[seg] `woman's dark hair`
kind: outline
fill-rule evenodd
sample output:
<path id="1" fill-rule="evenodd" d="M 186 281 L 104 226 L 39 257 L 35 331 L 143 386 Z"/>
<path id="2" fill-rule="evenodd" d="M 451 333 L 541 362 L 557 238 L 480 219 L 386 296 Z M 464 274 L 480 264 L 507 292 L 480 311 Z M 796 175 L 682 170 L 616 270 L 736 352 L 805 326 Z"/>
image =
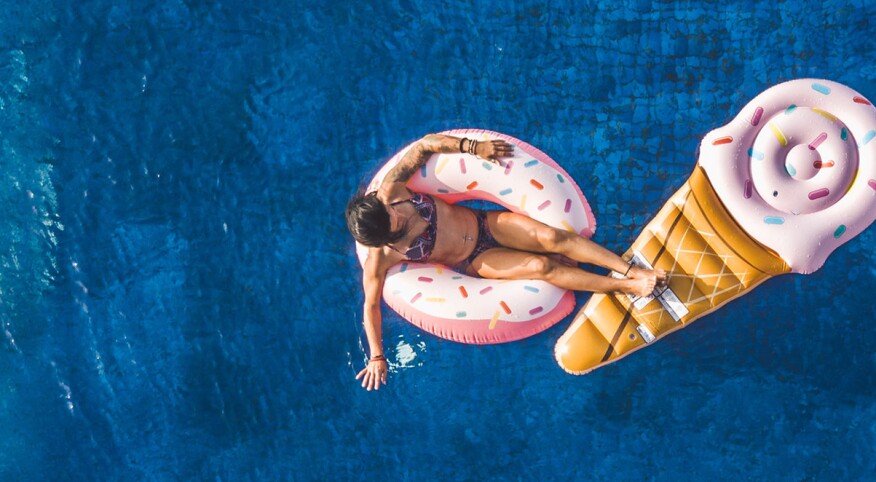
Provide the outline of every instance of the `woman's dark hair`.
<path id="1" fill-rule="evenodd" d="M 397 241 L 404 236 L 404 230 L 395 233 L 391 232 L 390 216 L 385 206 L 377 197 L 377 192 L 372 192 L 363 195 L 360 191 L 348 204 L 346 210 L 347 227 L 354 238 L 363 245 L 371 247 L 380 247 Z"/>

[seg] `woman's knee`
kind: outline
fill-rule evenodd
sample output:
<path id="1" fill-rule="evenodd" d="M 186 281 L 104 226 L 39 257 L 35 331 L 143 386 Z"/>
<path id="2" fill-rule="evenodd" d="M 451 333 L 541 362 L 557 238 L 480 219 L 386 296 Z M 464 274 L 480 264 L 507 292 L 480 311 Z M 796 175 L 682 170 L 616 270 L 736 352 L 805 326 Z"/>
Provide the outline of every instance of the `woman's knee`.
<path id="1" fill-rule="evenodd" d="M 548 251 L 556 253 L 561 251 L 564 245 L 566 244 L 570 237 L 570 233 L 554 228 L 546 226 L 538 231 L 537 236 L 540 244 Z"/>
<path id="2" fill-rule="evenodd" d="M 547 278 L 552 274 L 556 267 L 556 261 L 549 257 L 538 255 L 534 255 L 527 259 L 525 264 L 528 271 L 539 278 Z"/>

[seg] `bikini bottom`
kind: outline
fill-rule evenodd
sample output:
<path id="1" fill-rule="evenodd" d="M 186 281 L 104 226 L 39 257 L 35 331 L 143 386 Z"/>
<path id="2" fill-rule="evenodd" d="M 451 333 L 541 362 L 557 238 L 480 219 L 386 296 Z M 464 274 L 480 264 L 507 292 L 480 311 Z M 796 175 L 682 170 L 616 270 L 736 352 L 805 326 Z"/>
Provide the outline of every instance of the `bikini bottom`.
<path id="1" fill-rule="evenodd" d="M 494 238 L 489 228 L 487 217 L 487 211 L 483 210 L 474 210 L 477 218 L 478 226 L 478 235 L 476 244 L 474 250 L 468 258 L 453 268 L 460 272 L 465 273 L 475 259 L 481 254 L 490 249 L 502 246 Z"/>

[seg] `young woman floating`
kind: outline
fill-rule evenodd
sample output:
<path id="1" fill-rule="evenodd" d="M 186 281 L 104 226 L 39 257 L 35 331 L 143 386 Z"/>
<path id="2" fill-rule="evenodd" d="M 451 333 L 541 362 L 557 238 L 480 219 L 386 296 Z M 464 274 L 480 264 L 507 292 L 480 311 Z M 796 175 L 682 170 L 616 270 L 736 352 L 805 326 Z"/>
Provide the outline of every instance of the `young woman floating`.
<path id="1" fill-rule="evenodd" d="M 370 248 L 363 272 L 364 301 L 364 323 L 371 356 L 368 365 L 356 376 L 368 390 L 377 389 L 386 379 L 388 368 L 382 344 L 380 299 L 387 270 L 397 263 L 405 261 L 442 263 L 462 273 L 493 279 L 533 279 L 542 280 L 564 289 L 602 293 L 621 292 L 645 296 L 666 279 L 664 270 L 646 270 L 630 265 L 619 256 L 582 236 L 546 225 L 522 214 L 494 210 L 484 211 L 447 203 L 435 197 L 410 191 L 406 186 L 409 179 L 436 153 L 468 152 L 498 165 L 500 158 L 512 155 L 513 145 L 503 140 L 479 141 L 445 135 L 431 134 L 416 142 L 393 169 L 387 174 L 376 191 L 358 195 L 348 204 L 346 211 L 347 226 L 356 241 Z M 590 264 L 627 274 L 623 279 L 595 274 L 567 264 L 555 258 L 554 253 L 578 262 Z"/>

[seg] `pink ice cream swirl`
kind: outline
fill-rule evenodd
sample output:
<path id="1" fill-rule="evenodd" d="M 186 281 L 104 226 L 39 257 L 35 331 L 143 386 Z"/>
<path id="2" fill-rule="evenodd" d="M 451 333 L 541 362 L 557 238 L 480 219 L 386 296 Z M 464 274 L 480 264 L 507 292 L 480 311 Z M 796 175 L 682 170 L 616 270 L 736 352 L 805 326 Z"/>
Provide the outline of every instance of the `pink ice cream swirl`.
<path id="1" fill-rule="evenodd" d="M 817 79 L 798 79 L 774 86 L 756 97 L 728 124 L 709 133 L 701 145 L 699 164 L 703 167 L 719 197 L 738 224 L 757 241 L 779 254 L 795 273 L 809 273 L 820 268 L 830 253 L 868 227 L 876 216 L 876 108 L 862 95 L 839 83 Z"/>

